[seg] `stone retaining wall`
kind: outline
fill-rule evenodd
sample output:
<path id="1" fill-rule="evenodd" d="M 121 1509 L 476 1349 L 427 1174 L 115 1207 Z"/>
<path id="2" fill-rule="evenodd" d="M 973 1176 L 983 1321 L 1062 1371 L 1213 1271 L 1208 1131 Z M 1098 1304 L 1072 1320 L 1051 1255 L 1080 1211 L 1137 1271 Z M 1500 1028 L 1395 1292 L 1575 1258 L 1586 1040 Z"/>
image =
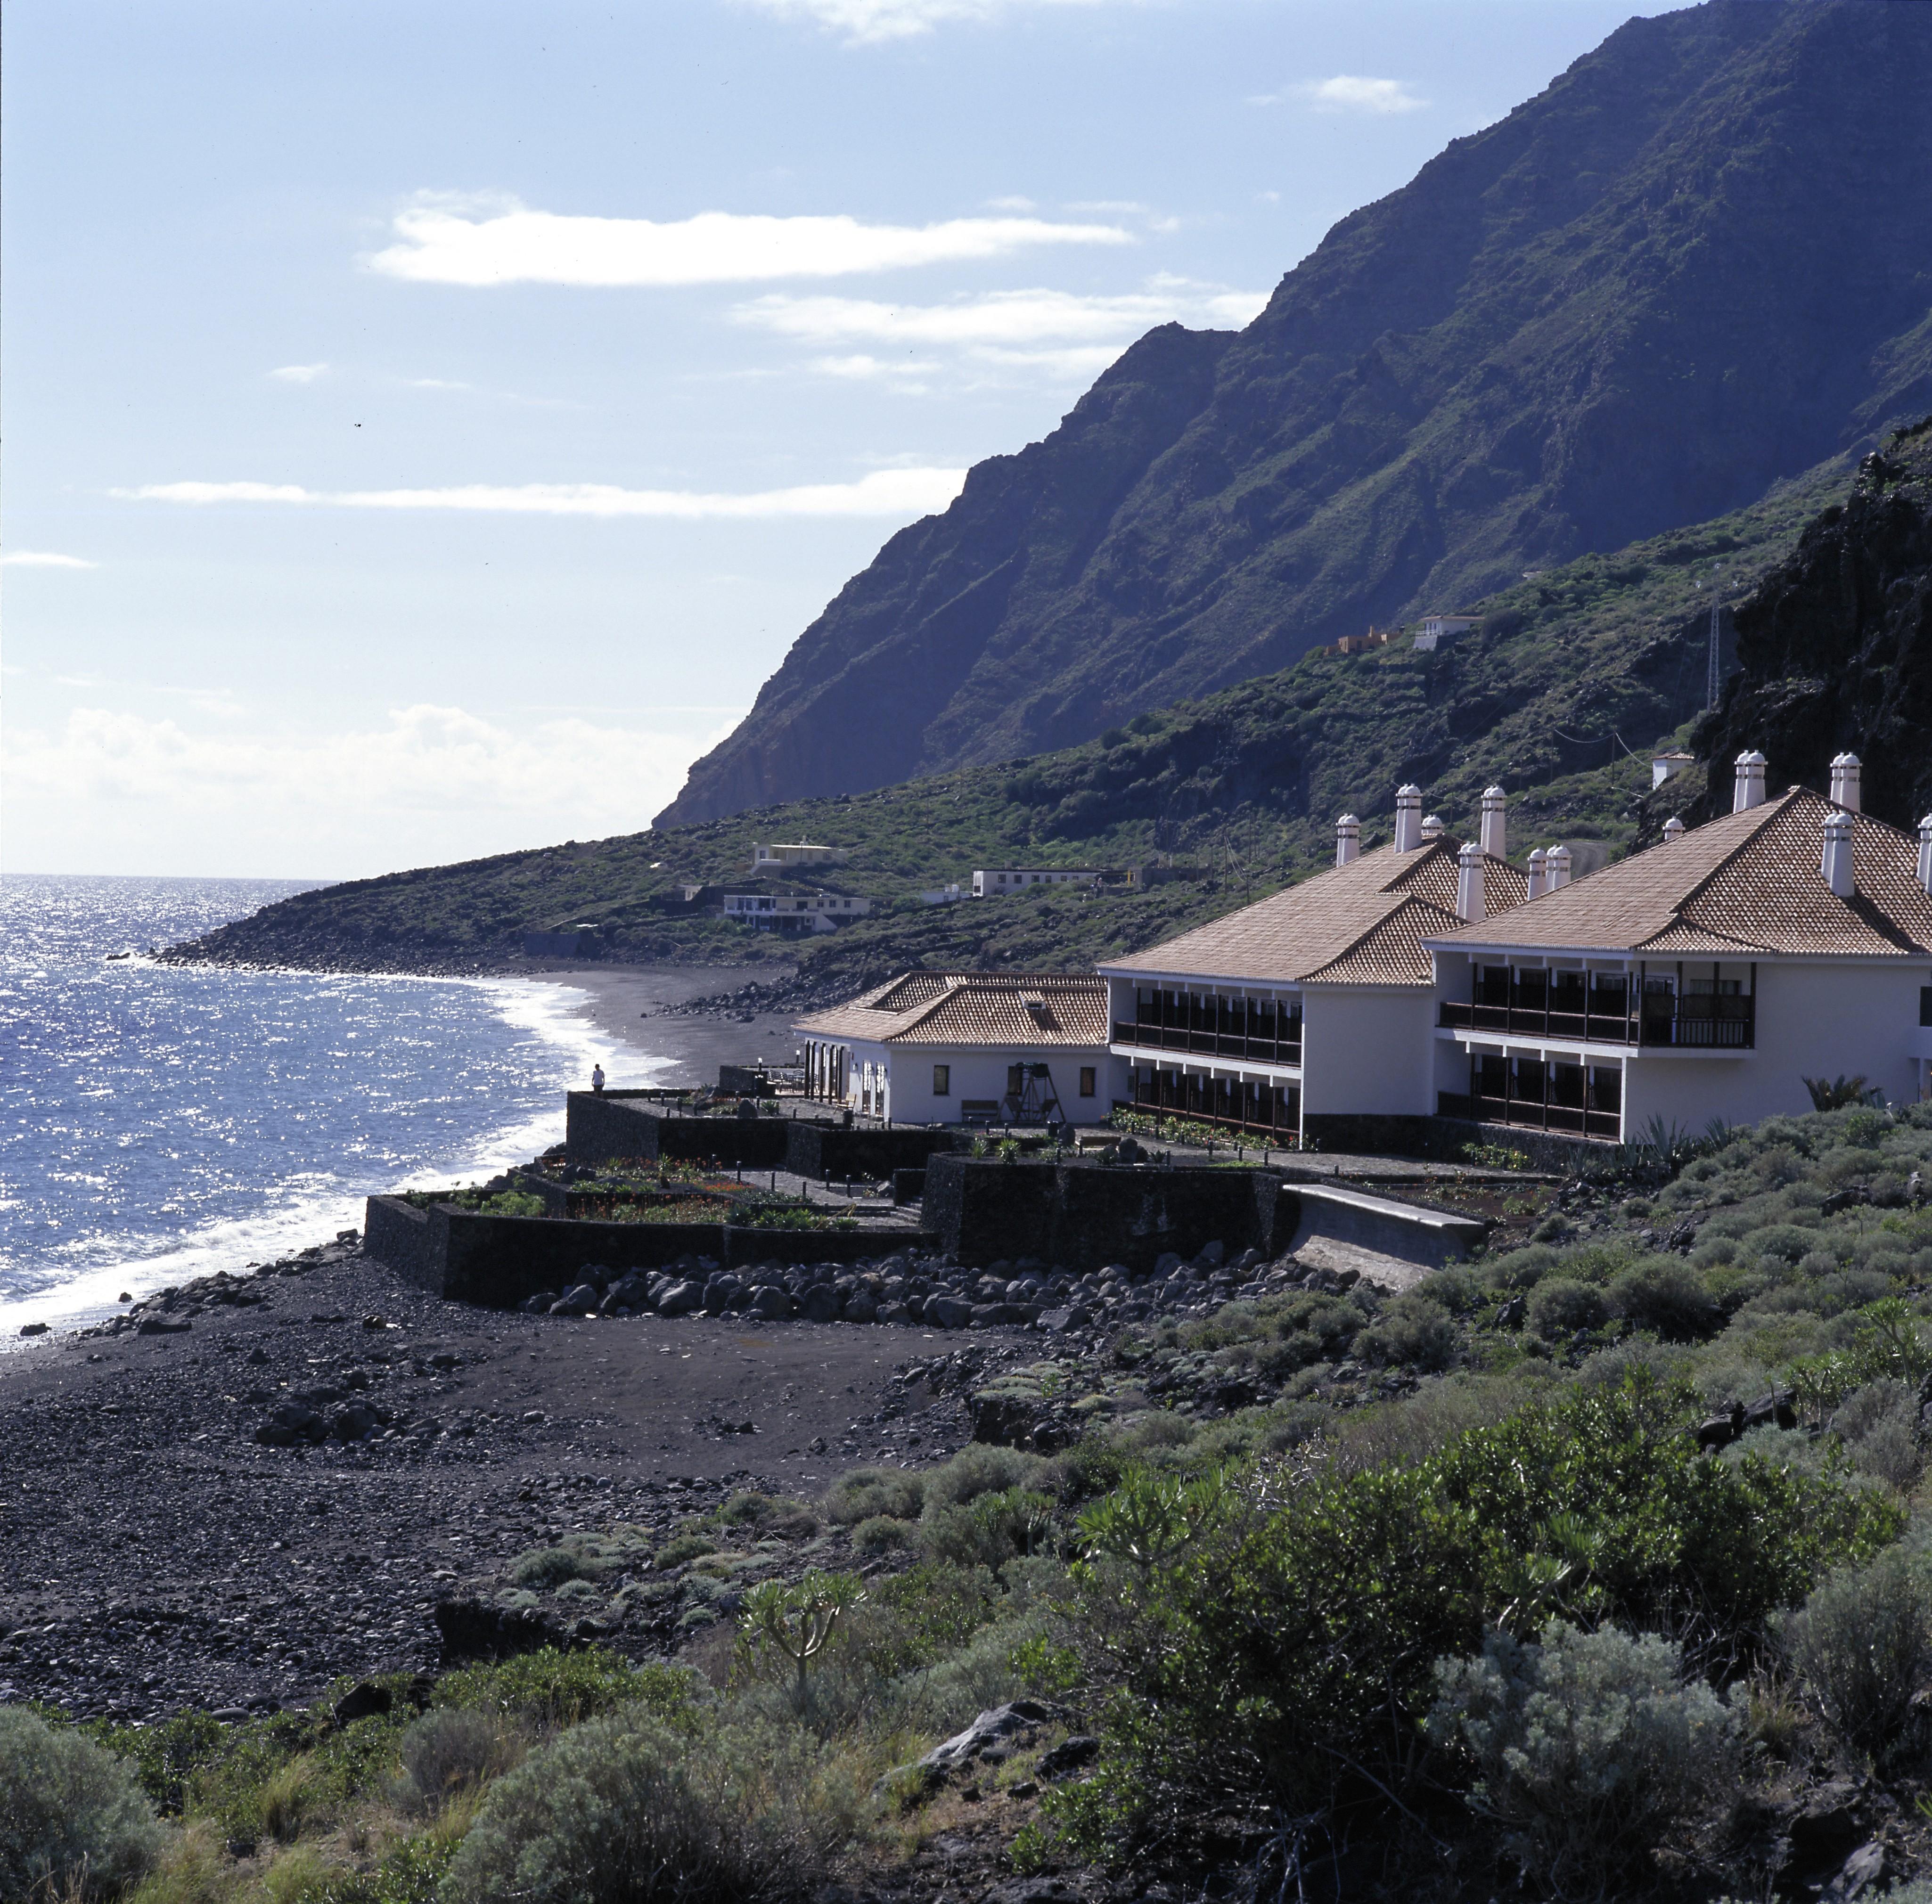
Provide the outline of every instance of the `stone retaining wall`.
<path id="1" fill-rule="evenodd" d="M 898 1170 L 921 1168 L 933 1155 L 950 1150 L 958 1134 L 948 1129 L 844 1127 L 841 1125 L 798 1120 L 788 1123 L 790 1134 L 782 1168 L 807 1178 L 882 1180 Z"/>
<path id="2" fill-rule="evenodd" d="M 1276 1237 L 1281 1177 L 1272 1171 L 1202 1168 L 1112 1168 L 1099 1165 L 998 1162 L 949 1154 L 934 1156 L 928 1164 L 922 1211 L 926 1225 L 961 1261 L 982 1267 L 995 1260 L 1030 1255 L 1081 1271 L 1116 1262 L 1143 1273 L 1169 1251 L 1190 1258 L 1209 1241 L 1220 1240 L 1231 1256 L 1252 1246 L 1271 1255 L 1286 1245 L 1287 1231 Z"/>
<path id="3" fill-rule="evenodd" d="M 653 1108 L 650 1102 L 607 1093 L 572 1092 L 566 1094 L 566 1155 L 573 1164 L 595 1164 L 616 1158 L 700 1161 L 765 1169 L 794 1168 L 788 1162 L 788 1133 L 799 1127 L 787 1119 L 688 1117 Z"/>
<path id="4" fill-rule="evenodd" d="M 1432 1116 L 1329 1116 L 1315 1114 L 1304 1117 L 1304 1132 L 1322 1152 L 1402 1156 L 1448 1162 L 1460 1161 L 1465 1147 L 1474 1144 L 1516 1150 L 1528 1156 L 1532 1169 L 1569 1174 L 1606 1165 L 1615 1147 L 1606 1142 L 1485 1122 Z"/>
<path id="5" fill-rule="evenodd" d="M 760 1263 L 850 1262 L 874 1258 L 902 1249 L 932 1249 L 937 1243 L 928 1233 L 894 1226 L 847 1231 L 787 1231 L 724 1224 L 649 1224 L 494 1216 L 436 1204 L 422 1210 L 398 1198 L 368 1198 L 364 1232 L 366 1252 L 434 1294 L 490 1307 L 512 1307 L 540 1290 L 562 1288 L 586 1262 L 616 1270 L 668 1267 L 682 1255 L 703 1256 L 728 1268 Z"/>

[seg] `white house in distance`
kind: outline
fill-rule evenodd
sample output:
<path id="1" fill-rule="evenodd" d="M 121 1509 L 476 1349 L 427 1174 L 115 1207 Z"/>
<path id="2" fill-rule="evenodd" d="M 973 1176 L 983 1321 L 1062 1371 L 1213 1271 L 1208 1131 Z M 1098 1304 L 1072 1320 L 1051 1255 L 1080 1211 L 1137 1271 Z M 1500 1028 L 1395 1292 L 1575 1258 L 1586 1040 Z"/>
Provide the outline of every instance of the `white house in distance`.
<path id="1" fill-rule="evenodd" d="M 1804 1079 L 1861 1075 L 1892 1100 L 1912 1101 L 1926 1092 L 1932 1035 L 1932 815 L 1912 838 L 1860 812 L 1860 763 L 1847 754 L 1834 761 L 1830 798 L 1798 787 L 1766 800 L 1762 754 L 1738 757 L 1732 813 L 1691 832 L 1671 821 L 1664 843 L 1500 916 L 1425 937 L 1436 967 L 1438 1008 L 1432 1111 L 1605 1140 L 1636 1138 L 1657 1118 L 1696 1130 L 1714 1117 L 1739 1123 L 1811 1108 Z"/>
<path id="2" fill-rule="evenodd" d="M 1110 1050 L 1128 1069 L 1131 1102 L 1296 1139 L 1309 1115 L 1413 1114 L 1433 1110 L 1436 982 L 1424 939 L 1522 905 L 1528 878 L 1505 859 L 1504 793 L 1493 787 L 1483 796 L 1480 844 L 1460 845 L 1423 812 L 1420 790 L 1407 785 L 1398 790 L 1393 842 L 1363 853 L 1359 820 L 1346 814 L 1338 823 L 1335 867 L 1286 890 L 1146 951 L 1100 965 L 1110 993 Z"/>
<path id="3" fill-rule="evenodd" d="M 773 874 L 809 866 L 844 865 L 849 858 L 849 850 L 824 844 L 801 843 L 754 844 L 753 873 Z"/>
<path id="4" fill-rule="evenodd" d="M 1436 613 L 1424 616 L 1419 633 L 1413 638 L 1412 648 L 1416 651 L 1432 652 L 1446 643 L 1453 641 L 1480 625 L 1480 616 Z"/>
<path id="5" fill-rule="evenodd" d="M 808 1096 L 876 1117 L 907 1123 L 1048 1121 L 1082 1124 L 1105 1121 L 1124 1087 L 1125 1068 L 1108 1051 L 1106 983 L 1090 976 L 921 972 L 908 972 L 845 1004 L 801 1018 L 794 1027 L 801 1042 Z"/>
<path id="6" fill-rule="evenodd" d="M 972 874 L 972 896 L 976 898 L 1000 896 L 1039 886 L 1072 885 L 1096 886 L 1106 875 L 1102 868 L 1053 867 L 975 869 Z"/>
<path id="7" fill-rule="evenodd" d="M 756 930 L 819 933 L 833 931 L 838 925 L 868 915 L 872 901 L 865 897 L 819 891 L 811 894 L 726 894 L 722 900 L 724 919 Z"/>

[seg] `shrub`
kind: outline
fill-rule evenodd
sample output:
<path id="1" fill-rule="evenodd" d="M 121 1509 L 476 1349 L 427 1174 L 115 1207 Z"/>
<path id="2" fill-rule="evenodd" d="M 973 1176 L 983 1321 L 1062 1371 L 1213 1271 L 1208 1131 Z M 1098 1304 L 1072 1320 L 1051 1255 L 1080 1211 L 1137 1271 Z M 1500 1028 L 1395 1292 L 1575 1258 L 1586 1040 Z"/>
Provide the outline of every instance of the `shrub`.
<path id="1" fill-rule="evenodd" d="M 927 1472 L 923 1479 L 926 1510 L 973 1501 L 980 1495 L 1036 1483 L 1049 1465 L 1042 1457 L 1015 1449 L 976 1443 L 969 1444 L 944 1464 Z"/>
<path id="2" fill-rule="evenodd" d="M 1564 1277 L 1550 1276 L 1539 1282 L 1531 1291 L 1527 1303 L 1528 1321 L 1538 1335 L 1551 1341 L 1578 1331 L 1597 1330 L 1609 1318 L 1609 1305 L 1600 1288 Z"/>
<path id="3" fill-rule="evenodd" d="M 1521 1643 L 1499 1630 L 1486 1636 L 1480 1657 L 1440 1660 L 1430 1729 L 1436 1737 L 1460 1744 L 1478 1774 L 1472 1804 L 1504 1828 L 1504 1847 L 1528 1875 L 1559 1895 L 1577 1888 L 1600 1893 L 1604 1879 L 1640 1862 L 1666 1828 L 1735 1785 L 1739 1717 L 1702 1680 L 1680 1686 L 1678 1649 L 1654 1635 L 1630 1636 L 1612 1627 L 1584 1633 L 1559 1621 L 1546 1628 L 1540 1645 Z"/>
<path id="4" fill-rule="evenodd" d="M 860 1522 L 852 1531 L 853 1547 L 861 1554 L 873 1556 L 908 1546 L 913 1537 L 912 1529 L 907 1522 L 881 1514 Z"/>
<path id="5" fill-rule="evenodd" d="M 539 1729 L 560 1729 L 623 1707 L 640 1707 L 666 1721 L 676 1721 L 687 1714 L 694 1699 L 692 1677 L 682 1669 L 652 1663 L 637 1666 L 614 1654 L 594 1648 L 568 1653 L 546 1647 L 495 1664 L 464 1668 L 442 1675 L 432 1697 L 434 1706 L 486 1711 L 508 1715 Z"/>
<path id="6" fill-rule="evenodd" d="M 1876 1755 L 1891 1742 L 1905 1718 L 1910 1699 L 1932 1665 L 1932 1632 L 1928 1631 L 1924 1583 L 1909 1556 L 1895 1549 L 1882 1555 L 1868 1567 L 1840 1569 L 1828 1576 L 1786 1624 L 1784 1636 L 1786 1654 L 1829 1723 L 1852 1745 Z"/>
<path id="7" fill-rule="evenodd" d="M 476 1708 L 440 1708 L 424 1714 L 407 1728 L 399 1744 L 399 1754 L 416 1809 L 434 1815 L 452 1800 L 479 1787 L 511 1768 L 523 1756 L 522 1744 L 501 1714 Z"/>
<path id="8" fill-rule="evenodd" d="M 1916 1390 L 1895 1381 L 1882 1380 L 1857 1389 L 1840 1405 L 1832 1423 L 1852 1461 L 1862 1469 L 1901 1489 L 1909 1489 L 1918 1480 L 1923 1463 L 1916 1433 L 1918 1404 Z"/>
<path id="9" fill-rule="evenodd" d="M 599 1561 L 588 1558 L 574 1549 L 553 1547 L 530 1551 L 518 1557 L 512 1568 L 512 1577 L 518 1585 L 540 1591 L 554 1589 L 567 1582 L 577 1579 L 595 1580 L 607 1570 Z"/>
<path id="10" fill-rule="evenodd" d="M 1455 1324 L 1439 1306 L 1411 1291 L 1392 1300 L 1375 1321 L 1356 1339 L 1356 1351 L 1374 1362 L 1400 1364 L 1429 1372 L 1440 1371 L 1453 1359 L 1458 1342 Z"/>
<path id="11" fill-rule="evenodd" d="M 592 1720 L 570 1731 L 493 1785 L 449 1869 L 443 1895 L 470 1904 L 734 1904 L 781 1888 L 772 1852 L 751 1822 L 735 1812 L 725 1789 L 705 1780 L 686 1741 L 648 1718 L 632 1712 Z"/>
<path id="12" fill-rule="evenodd" d="M 0 1708 L 0 1897 L 26 1900 L 44 1889 L 65 1897 L 92 1899 L 110 1895 L 140 1879 L 152 1864 L 160 1846 L 160 1828 L 130 1768 L 79 1732 L 51 1728 L 34 1714 L 19 1708 Z"/>
<path id="13" fill-rule="evenodd" d="M 1022 1488 L 1013 1488 L 928 1512 L 919 1527 L 921 1548 L 929 1559 L 962 1569 L 983 1566 L 997 1573 L 1016 1556 L 1035 1552 L 1048 1533 L 1053 1504 L 1049 1496 Z"/>
<path id="14" fill-rule="evenodd" d="M 898 1470 L 860 1468 L 840 1476 L 826 1495 L 824 1507 L 826 1515 L 834 1523 L 848 1526 L 882 1516 L 905 1520 L 917 1519 L 924 1501 L 924 1481 L 920 1476 Z"/>
<path id="15" fill-rule="evenodd" d="M 1667 1340 L 1695 1340 L 1712 1332 L 1720 1319 L 1717 1307 L 1696 1273 L 1686 1264 L 1667 1256 L 1648 1257 L 1620 1273 L 1610 1284 L 1610 1298 L 1617 1311 L 1639 1328 L 1652 1330 Z"/>
<path id="16" fill-rule="evenodd" d="M 652 1561 L 655 1570 L 667 1571 L 694 1560 L 712 1555 L 717 1551 L 716 1543 L 701 1534 L 693 1532 L 677 1535 L 657 1550 Z"/>

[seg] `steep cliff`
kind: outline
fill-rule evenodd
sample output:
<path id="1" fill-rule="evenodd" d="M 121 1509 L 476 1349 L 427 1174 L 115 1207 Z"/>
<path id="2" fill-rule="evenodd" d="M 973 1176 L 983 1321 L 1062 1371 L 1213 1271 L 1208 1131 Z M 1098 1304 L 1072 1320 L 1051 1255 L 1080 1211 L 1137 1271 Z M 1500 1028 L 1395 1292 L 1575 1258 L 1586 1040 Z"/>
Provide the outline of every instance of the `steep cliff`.
<path id="1" fill-rule="evenodd" d="M 1136 712 L 1277 669 L 1339 634 L 1492 593 L 1536 568 L 1714 517 L 1932 402 L 1932 8 L 1904 0 L 1715 0 L 1701 8 L 1628 23 L 1502 122 L 1452 144 L 1403 189 L 1342 221 L 1239 336 L 1160 329 L 1124 355 L 1044 442 L 976 466 L 952 508 L 902 532 L 802 635 L 734 734 L 699 763 L 660 826 L 1078 743 Z"/>
<path id="2" fill-rule="evenodd" d="M 1801 784 L 1825 790 L 1832 757 L 1848 749 L 1862 758 L 1864 810 L 1909 830 L 1932 805 L 1932 416 L 1865 458 L 1846 502 L 1826 510 L 1806 530 L 1794 553 L 1763 579 L 1736 612 L 1738 670 L 1715 715 L 1701 726 L 1694 745 L 1708 771 L 1708 792 L 1685 816 L 1694 821 L 1730 809 L 1736 755 L 1754 748 L 1768 757 L 1767 787 Z"/>

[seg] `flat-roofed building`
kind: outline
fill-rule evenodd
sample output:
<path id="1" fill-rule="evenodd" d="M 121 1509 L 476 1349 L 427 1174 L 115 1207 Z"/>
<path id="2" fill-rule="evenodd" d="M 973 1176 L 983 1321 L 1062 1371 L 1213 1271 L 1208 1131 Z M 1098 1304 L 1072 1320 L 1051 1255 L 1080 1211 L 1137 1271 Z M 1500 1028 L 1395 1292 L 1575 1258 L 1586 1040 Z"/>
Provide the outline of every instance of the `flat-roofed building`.
<path id="1" fill-rule="evenodd" d="M 872 902 L 867 897 L 822 892 L 806 894 L 724 894 L 722 913 L 727 920 L 757 930 L 806 933 L 825 933 L 869 913 Z"/>
<path id="2" fill-rule="evenodd" d="M 1107 869 L 1088 868 L 1035 867 L 977 869 L 972 873 L 972 895 L 976 898 L 1002 896 L 1042 886 L 1073 885 L 1096 886 L 1110 876 Z"/>
<path id="3" fill-rule="evenodd" d="M 780 874 L 791 869 L 818 865 L 844 865 L 850 859 L 849 850 L 824 844 L 801 842 L 790 843 L 754 844 L 752 870 L 755 873 Z"/>

